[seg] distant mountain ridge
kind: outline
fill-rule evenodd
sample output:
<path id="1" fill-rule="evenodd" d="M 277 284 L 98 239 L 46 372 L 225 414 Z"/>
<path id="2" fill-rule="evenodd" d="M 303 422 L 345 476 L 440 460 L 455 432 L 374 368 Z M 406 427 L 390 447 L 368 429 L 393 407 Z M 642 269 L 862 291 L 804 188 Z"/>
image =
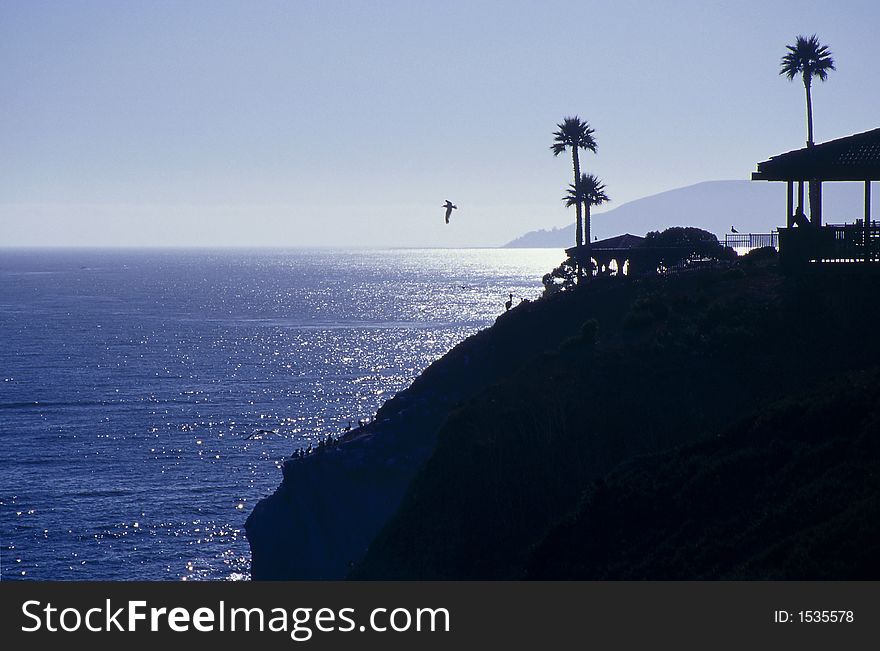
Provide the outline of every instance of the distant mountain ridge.
<path id="1" fill-rule="evenodd" d="M 651 230 L 661 230 L 673 226 L 695 226 L 714 233 L 721 238 L 734 227 L 741 233 L 766 233 L 784 224 L 786 205 L 786 189 L 783 183 L 755 182 L 740 180 L 705 181 L 628 202 L 592 217 L 592 232 L 599 240 L 623 233 L 643 235 Z M 862 190 L 860 184 L 826 183 L 823 187 L 823 219 L 829 223 L 851 222 L 863 216 Z M 572 210 L 571 225 L 563 227 L 529 232 L 505 244 L 505 248 L 552 248 L 573 246 L 575 238 L 574 214 Z"/>

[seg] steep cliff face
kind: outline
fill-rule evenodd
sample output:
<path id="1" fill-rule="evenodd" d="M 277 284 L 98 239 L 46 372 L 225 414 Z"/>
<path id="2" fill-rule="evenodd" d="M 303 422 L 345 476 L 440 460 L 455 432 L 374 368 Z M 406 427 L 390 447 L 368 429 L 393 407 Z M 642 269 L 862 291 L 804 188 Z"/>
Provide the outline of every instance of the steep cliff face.
<path id="1" fill-rule="evenodd" d="M 398 506 L 412 478 L 433 449 L 439 423 L 453 404 L 470 390 L 466 372 L 472 361 L 469 352 L 473 346 L 467 342 L 434 364 L 407 389 L 384 404 L 373 422 L 359 429 L 332 447 L 324 448 L 304 457 L 289 459 L 284 465 L 282 483 L 274 494 L 258 503 L 246 522 L 246 531 L 252 551 L 252 579 L 342 579 L 364 554 L 368 545 Z M 485 357 L 491 350 L 482 350 L 477 356 Z"/>
<path id="2" fill-rule="evenodd" d="M 420 413 L 418 418 L 408 417 L 405 408 L 370 427 L 368 432 L 344 443 L 289 462 L 285 465 L 283 482 L 274 494 L 258 503 L 245 524 L 252 551 L 252 578 L 257 579 L 339 579 L 345 577 L 353 564 L 359 560 L 383 523 L 392 515 L 416 471 L 432 449 L 434 429 L 431 415 L 436 413 L 443 401 L 437 401 Z"/>
<path id="3" fill-rule="evenodd" d="M 799 553 L 784 537 L 816 525 L 856 522 L 856 515 L 834 511 L 846 503 L 842 493 L 818 503 L 812 491 L 823 484 L 814 475 L 827 448 L 853 451 L 833 472 L 857 478 L 849 486 L 870 480 L 875 465 L 855 466 L 861 452 L 879 449 L 868 442 L 877 428 L 850 444 L 847 401 L 832 401 L 819 417 L 791 419 L 807 440 L 827 442 L 809 449 L 811 463 L 797 462 L 806 448 L 758 449 L 772 427 L 762 427 L 752 439 L 733 437 L 705 462 L 673 474 L 661 453 L 718 439 L 749 417 L 760 423 L 779 401 L 796 400 L 832 379 L 878 367 L 880 352 L 865 343 L 864 331 L 880 317 L 877 277 L 823 274 L 807 278 L 783 278 L 771 269 L 741 267 L 722 272 L 702 272 L 640 282 L 623 322 L 616 326 L 614 310 L 590 291 L 575 291 L 576 299 L 600 305 L 597 343 L 587 336 L 562 342 L 556 351 L 538 357 L 471 400 L 441 427 L 435 450 L 414 479 L 402 503 L 349 576 L 358 579 L 514 579 L 532 576 L 595 578 L 624 576 L 618 569 L 632 565 L 646 548 L 642 539 L 676 541 L 686 555 L 690 543 L 707 552 L 699 567 L 680 564 L 678 573 L 662 573 L 679 548 L 669 544 L 654 566 L 640 566 L 639 576 L 709 577 L 716 567 L 725 567 L 723 576 L 771 577 L 775 562 L 753 563 L 744 544 L 735 560 L 721 558 L 731 551 L 722 538 L 714 548 L 697 542 L 713 539 L 713 526 L 721 519 L 730 531 L 757 531 L 752 522 L 766 513 L 774 480 L 760 475 L 773 469 L 748 462 L 753 458 L 775 458 L 787 470 L 774 499 L 787 505 L 821 504 L 823 519 L 794 521 L 789 528 L 766 526 L 757 534 L 789 578 L 810 578 L 823 562 L 841 577 L 866 576 L 874 570 L 863 561 L 871 555 L 837 554 L 829 536 L 815 537 L 812 565 L 780 557 Z M 633 484 L 653 499 L 621 501 L 618 509 L 635 519 L 623 526 L 615 520 L 617 509 L 577 511 L 583 499 L 602 478 L 620 497 Z M 722 513 L 694 515 L 695 510 L 669 508 L 665 495 L 700 496 L 702 506 L 717 503 Z M 877 526 L 851 527 L 860 549 L 876 549 Z M 592 544 L 615 551 L 605 557 L 575 561 Z M 607 477 L 616 467 L 640 458 L 623 480 Z M 608 527 L 608 535 L 589 539 L 594 527 Z M 804 512 L 794 508 L 778 512 L 795 520 Z M 571 517 L 578 527 L 553 532 Z M 530 560 L 543 547 L 541 560 Z M 737 471 L 759 475 L 737 477 Z M 700 455 L 687 453 L 688 463 Z M 732 472 L 716 473 L 724 465 Z"/>
<path id="4" fill-rule="evenodd" d="M 252 578 L 257 579 L 343 579 L 364 555 L 368 546 L 399 506 L 410 483 L 435 447 L 436 433 L 448 416 L 473 396 L 514 371 L 525 362 L 574 333 L 597 308 L 567 295 L 545 304 L 524 304 L 501 316 L 493 327 L 469 338 L 423 372 L 408 389 L 395 396 L 380 409 L 374 422 L 338 445 L 285 464 L 283 481 L 274 494 L 260 501 L 247 519 L 246 530 L 252 553 Z M 609 294 L 609 286 L 595 294 L 608 294 L 614 302 L 625 302 L 628 290 L 619 288 Z"/>
<path id="5" fill-rule="evenodd" d="M 738 421 L 832 377 L 880 366 L 880 352 L 864 343 L 864 328 L 880 319 L 880 296 L 876 277 L 828 275 L 786 280 L 770 266 L 744 264 L 739 268 L 638 279 L 604 279 L 571 292 L 517 308 L 499 318 L 494 326 L 461 343 L 379 411 L 376 424 L 343 444 L 289 464 L 277 493 L 259 503 L 247 521 L 254 579 L 356 578 L 361 579 L 506 579 L 526 577 L 535 550 L 559 523 L 574 515 L 592 486 L 622 462 L 715 438 Z M 564 546 L 576 536 L 546 538 Z M 796 475 L 787 483 L 796 491 Z"/>

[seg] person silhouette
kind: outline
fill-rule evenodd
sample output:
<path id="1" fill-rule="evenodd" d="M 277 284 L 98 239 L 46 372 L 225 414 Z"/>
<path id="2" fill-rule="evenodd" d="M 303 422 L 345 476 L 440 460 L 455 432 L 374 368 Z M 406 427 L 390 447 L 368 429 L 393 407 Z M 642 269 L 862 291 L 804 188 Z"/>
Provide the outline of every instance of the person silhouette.
<path id="1" fill-rule="evenodd" d="M 453 204 L 447 199 L 443 206 L 446 210 L 445 215 L 445 223 L 449 225 L 451 214 L 453 209 L 457 209 L 457 206 Z"/>
<path id="2" fill-rule="evenodd" d="M 505 311 L 509 311 L 511 309 L 512 305 L 512 301 L 513 297 L 512 293 L 509 294 L 509 299 L 505 304 Z"/>

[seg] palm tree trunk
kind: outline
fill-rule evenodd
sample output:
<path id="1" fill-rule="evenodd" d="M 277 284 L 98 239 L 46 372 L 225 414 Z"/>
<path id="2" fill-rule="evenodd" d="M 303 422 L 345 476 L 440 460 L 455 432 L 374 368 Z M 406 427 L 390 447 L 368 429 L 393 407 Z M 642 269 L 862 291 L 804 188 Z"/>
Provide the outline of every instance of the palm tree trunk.
<path id="1" fill-rule="evenodd" d="M 582 243 L 583 232 L 582 227 L 582 223 L 581 202 L 576 202 L 576 246 L 580 247 Z M 574 181 L 576 187 L 580 177 L 579 159 L 577 146 L 572 146 L 572 159 L 574 171 Z M 579 281 L 583 275 L 582 265 L 580 261 L 581 259 L 579 252 L 576 255 L 577 266 L 576 267 L 576 274 Z"/>
<path id="2" fill-rule="evenodd" d="M 582 212 L 580 201 L 576 205 L 576 246 L 580 247 L 583 241 Z M 572 147 L 572 159 L 574 171 L 574 183 L 576 187 L 578 183 L 580 176 L 579 159 L 577 147 Z"/>
<path id="3" fill-rule="evenodd" d="M 585 201 L 584 205 L 585 209 L 584 221 L 585 225 L 585 243 L 587 247 L 591 247 L 591 207 L 589 203 Z"/>
<path id="4" fill-rule="evenodd" d="M 813 138 L 813 121 L 812 114 L 811 91 L 811 78 L 805 75 L 804 80 L 806 96 L 807 112 L 807 123 L 808 133 L 807 146 L 812 147 L 814 143 Z"/>
<path id="5" fill-rule="evenodd" d="M 587 273 L 588 277 L 592 277 L 592 266 L 590 250 L 591 246 L 591 208 L 589 203 L 585 201 L 584 205 L 585 211 L 584 219 L 585 225 L 585 243 L 587 254 L 588 266 Z"/>
<path id="6" fill-rule="evenodd" d="M 810 180 L 808 185 L 809 189 L 808 191 L 810 210 L 810 220 L 813 225 L 821 225 L 821 188 L 818 181 Z M 807 122 L 808 134 L 807 147 L 814 147 L 813 130 L 813 123 L 811 93 L 811 77 L 805 73 L 804 78 L 807 108 Z"/>

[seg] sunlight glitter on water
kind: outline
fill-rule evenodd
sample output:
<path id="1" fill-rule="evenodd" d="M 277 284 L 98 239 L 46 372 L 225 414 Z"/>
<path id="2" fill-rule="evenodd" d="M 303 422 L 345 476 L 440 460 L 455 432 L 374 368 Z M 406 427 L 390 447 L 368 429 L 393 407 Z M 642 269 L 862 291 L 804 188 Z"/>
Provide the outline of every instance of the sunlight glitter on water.
<path id="1" fill-rule="evenodd" d="M 2 578 L 67 579 L 239 579 L 248 577 L 249 555 L 243 523 L 255 503 L 278 486 L 282 458 L 372 413 L 434 360 L 501 314 L 508 293 L 533 299 L 541 292 L 540 276 L 560 261 L 562 253 L 554 250 L 395 250 L 391 251 L 0 251 L 0 366 L 3 378 L 0 408 L 0 512 Z"/>

